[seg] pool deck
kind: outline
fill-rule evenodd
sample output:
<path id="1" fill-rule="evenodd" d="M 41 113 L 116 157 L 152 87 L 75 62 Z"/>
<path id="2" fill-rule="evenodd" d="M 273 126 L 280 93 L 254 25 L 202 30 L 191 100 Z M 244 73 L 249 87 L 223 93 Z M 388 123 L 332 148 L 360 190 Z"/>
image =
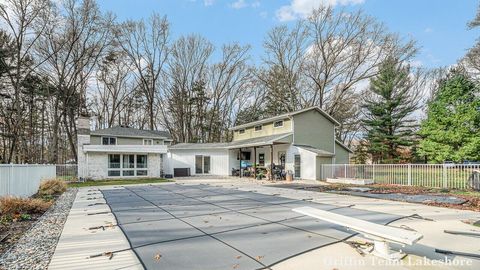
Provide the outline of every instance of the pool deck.
<path id="1" fill-rule="evenodd" d="M 480 259 L 457 256 L 445 256 L 435 252 L 435 248 L 471 253 L 480 254 L 480 247 L 476 237 L 447 234 L 443 230 L 472 231 L 480 232 L 480 228 L 463 223 L 462 220 L 480 220 L 480 212 L 442 208 L 418 204 L 309 191 L 270 187 L 251 180 L 231 178 L 220 179 L 196 178 L 177 179 L 176 183 L 166 183 L 158 185 L 169 185 L 176 184 L 193 185 L 204 184 L 247 191 L 296 199 L 310 199 L 315 202 L 343 207 L 348 206 L 352 208 L 405 216 L 417 214 L 426 219 L 406 218 L 393 222 L 388 226 L 393 226 L 414 229 L 425 236 L 416 245 L 403 247 L 393 246 L 402 249 L 409 255 L 399 263 L 392 265 L 371 255 L 362 256 L 346 243 L 340 242 L 299 255 L 274 265 L 271 269 L 331 269 L 384 269 L 386 264 L 393 269 L 480 269 Z M 48 269 L 143 269 L 142 265 L 135 254 L 130 248 L 129 242 L 121 230 L 116 226 L 91 230 L 87 228 L 103 225 L 116 224 L 116 220 L 102 196 L 100 190 L 116 189 L 121 187 L 91 187 L 80 189 L 71 210 L 50 265 Z M 124 250 L 111 256 L 88 257 L 112 250 Z M 349 240 L 364 240 L 360 235 Z M 441 264 L 447 257 L 447 264 Z M 315 182 L 304 181 L 311 184 Z"/>

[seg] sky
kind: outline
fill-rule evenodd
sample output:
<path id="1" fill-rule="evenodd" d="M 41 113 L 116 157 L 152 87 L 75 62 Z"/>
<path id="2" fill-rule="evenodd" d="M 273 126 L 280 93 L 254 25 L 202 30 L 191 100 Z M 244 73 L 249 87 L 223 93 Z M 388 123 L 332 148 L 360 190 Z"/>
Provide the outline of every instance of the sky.
<path id="1" fill-rule="evenodd" d="M 202 35 L 209 40 L 218 48 L 227 43 L 237 42 L 243 45 L 250 45 L 253 63 L 260 63 L 263 52 L 263 41 L 267 32 L 275 26 L 283 24 L 292 24 L 297 20 L 305 16 L 315 7 L 321 4 L 327 4 L 348 10 L 362 9 L 365 13 L 384 23 L 391 32 L 395 32 L 406 38 L 415 38 L 421 50 L 412 63 L 427 68 L 433 68 L 454 65 L 480 37 L 480 29 L 468 29 L 467 23 L 474 18 L 480 1 L 476 0 L 98 0 L 101 10 L 113 12 L 120 21 L 131 19 L 136 20 L 149 17 L 153 11 L 162 15 L 166 15 L 171 25 L 172 37 L 176 38 L 183 35 L 196 34 Z"/>

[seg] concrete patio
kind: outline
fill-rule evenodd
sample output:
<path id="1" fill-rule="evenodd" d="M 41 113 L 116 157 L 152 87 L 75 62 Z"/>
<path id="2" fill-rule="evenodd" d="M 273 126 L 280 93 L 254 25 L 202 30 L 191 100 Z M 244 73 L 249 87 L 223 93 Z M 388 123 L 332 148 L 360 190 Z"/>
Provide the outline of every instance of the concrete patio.
<path id="1" fill-rule="evenodd" d="M 287 189 L 263 185 L 256 181 L 234 179 L 186 178 L 176 182 L 151 186 L 140 185 L 120 187 L 82 188 L 78 193 L 51 263 L 49 269 L 83 269 L 87 268 L 116 269 L 140 269 L 145 268 L 180 269 L 186 268 L 207 269 L 318 269 L 323 267 L 349 269 L 384 269 L 386 262 L 369 255 L 363 257 L 342 240 L 366 240 L 352 232 L 329 224 L 320 224 L 312 219 L 296 215 L 290 208 L 306 204 L 367 220 L 391 226 L 413 229 L 425 236 L 414 246 L 400 247 L 410 255 L 399 263 L 390 266 L 395 269 L 456 269 L 479 269 L 480 259 L 447 255 L 448 265 L 439 265 L 446 256 L 435 252 L 435 248 L 478 254 L 480 250 L 475 237 L 446 234 L 444 230 L 472 231 L 476 228 L 460 221 L 470 219 L 480 219 L 480 213 L 383 200 Z M 424 218 L 400 218 L 416 214 Z M 101 225 L 105 228 L 90 229 Z"/>

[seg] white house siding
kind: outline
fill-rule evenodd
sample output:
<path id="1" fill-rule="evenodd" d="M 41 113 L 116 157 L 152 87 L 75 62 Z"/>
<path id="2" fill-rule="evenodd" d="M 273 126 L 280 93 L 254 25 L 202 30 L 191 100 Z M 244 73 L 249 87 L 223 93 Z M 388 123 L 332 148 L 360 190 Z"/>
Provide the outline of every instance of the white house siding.
<path id="1" fill-rule="evenodd" d="M 83 145 L 88 144 L 86 145 L 90 144 L 90 135 L 86 135 L 78 134 L 77 137 L 77 147 L 78 151 L 77 152 L 78 164 L 77 169 L 78 177 L 82 178 L 87 177 L 88 173 L 87 172 L 87 168 L 86 164 L 87 164 L 85 152 L 83 152 Z"/>
<path id="2" fill-rule="evenodd" d="M 183 149 L 170 149 L 170 164 L 167 166 L 170 166 L 169 170 L 173 171 L 174 168 L 190 168 L 190 173 L 195 176 L 195 156 L 197 155 L 210 156 L 211 160 L 210 159 L 211 166 L 210 175 L 216 175 L 225 176 L 229 175 L 231 169 L 229 155 L 229 150 L 225 149 L 204 149 L 206 150 L 198 149 L 187 150 Z"/>
<path id="3" fill-rule="evenodd" d="M 302 179 L 317 180 L 316 159 L 316 154 L 301 148 L 297 147 L 293 145 L 290 145 L 287 150 L 286 161 L 286 171 L 291 170 L 290 171 L 294 172 L 294 155 L 300 155 L 300 178 Z"/>
<path id="4" fill-rule="evenodd" d="M 102 153 L 90 152 L 84 156 L 87 161 L 86 171 L 88 170 L 85 177 L 92 179 L 98 180 L 108 178 L 108 153 Z M 156 153 L 152 153 L 148 155 L 147 161 L 148 173 L 147 177 L 160 177 L 160 173 L 162 165 L 161 155 Z M 124 176 L 112 177 L 115 178 L 121 178 Z M 130 175 L 129 178 L 133 178 Z M 127 154 L 132 154 L 130 153 L 124 153 Z M 145 177 L 144 175 L 140 177 Z"/>
<path id="5" fill-rule="evenodd" d="M 86 154 L 87 166 L 88 173 L 87 174 L 87 178 L 95 179 L 95 180 L 107 178 L 108 172 L 108 154 L 104 153 L 99 153 L 91 152 Z"/>

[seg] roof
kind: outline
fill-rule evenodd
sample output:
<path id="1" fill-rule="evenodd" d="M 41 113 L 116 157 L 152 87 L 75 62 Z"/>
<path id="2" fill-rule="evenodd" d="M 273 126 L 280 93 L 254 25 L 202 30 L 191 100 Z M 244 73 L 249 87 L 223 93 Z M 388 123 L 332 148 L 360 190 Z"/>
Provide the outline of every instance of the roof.
<path id="1" fill-rule="evenodd" d="M 348 147 L 340 141 L 337 139 L 335 139 L 336 144 L 340 145 L 340 146 L 346 150 L 351 153 L 353 153 L 353 151 Z"/>
<path id="2" fill-rule="evenodd" d="M 321 157 L 331 157 L 335 156 L 335 154 L 321 149 L 316 148 L 312 146 L 306 145 L 299 145 L 295 144 L 295 146 L 296 146 L 303 149 L 314 153 Z"/>
<path id="3" fill-rule="evenodd" d="M 340 125 L 340 123 L 326 112 L 319 107 L 318 106 L 315 106 L 311 107 L 296 111 L 287 113 L 264 119 L 247 123 L 245 124 L 235 126 L 229 129 L 232 130 L 236 130 L 245 128 L 257 125 L 271 122 L 288 118 L 290 118 L 295 115 L 303 113 L 308 111 L 315 110 L 317 111 L 334 124 L 336 125 Z"/>
<path id="4" fill-rule="evenodd" d="M 169 132 L 165 131 L 151 130 L 145 130 L 128 127 L 116 126 L 109 128 L 96 130 L 91 132 L 91 135 L 106 136 L 104 135 L 113 136 L 123 137 L 144 138 L 163 139 L 167 139 L 171 140 L 171 136 Z"/>
<path id="5" fill-rule="evenodd" d="M 291 143 L 292 139 L 292 133 L 285 133 L 281 134 L 259 137 L 226 143 L 182 143 L 170 146 L 170 149 L 179 149 L 177 150 L 184 149 L 232 149 L 239 148 L 256 146 L 269 145 L 276 143 Z"/>

